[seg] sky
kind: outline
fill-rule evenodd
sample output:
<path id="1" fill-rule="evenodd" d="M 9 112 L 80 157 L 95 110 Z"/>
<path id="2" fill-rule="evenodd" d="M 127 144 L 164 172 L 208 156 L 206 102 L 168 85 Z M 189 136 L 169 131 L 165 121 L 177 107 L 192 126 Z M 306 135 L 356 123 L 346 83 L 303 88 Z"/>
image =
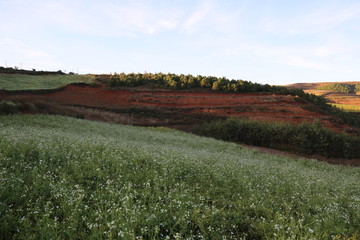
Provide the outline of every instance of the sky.
<path id="1" fill-rule="evenodd" d="M 360 0 L 131 0 L 0 0 L 0 66 L 42 70 L 73 72 L 81 74 L 92 73 L 133 73 L 156 72 L 224 77 L 236 80 L 240 79 L 265 84 L 283 84 L 313 82 L 360 81 Z"/>

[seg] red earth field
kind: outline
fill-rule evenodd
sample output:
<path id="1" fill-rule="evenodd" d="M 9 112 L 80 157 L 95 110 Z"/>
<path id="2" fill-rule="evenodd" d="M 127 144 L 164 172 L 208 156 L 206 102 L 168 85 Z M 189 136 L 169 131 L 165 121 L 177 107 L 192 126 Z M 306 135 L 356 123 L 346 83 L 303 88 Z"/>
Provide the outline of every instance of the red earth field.
<path id="1" fill-rule="evenodd" d="M 250 94 L 207 92 L 158 90 L 147 90 L 134 88 L 119 90 L 111 90 L 101 87 L 94 87 L 86 85 L 72 84 L 61 89 L 45 91 L 32 91 L 0 92 L 0 97 L 28 102 L 40 102 L 65 111 L 77 111 L 82 114 L 84 118 L 107 121 L 112 121 L 121 123 L 139 125 L 168 126 L 181 129 L 186 129 L 194 124 L 209 120 L 230 117 L 237 117 L 260 121 L 299 123 L 305 121 L 310 122 L 317 119 L 325 126 L 338 131 L 345 131 L 351 129 L 339 120 L 325 114 L 315 106 L 297 97 L 271 94 Z"/>

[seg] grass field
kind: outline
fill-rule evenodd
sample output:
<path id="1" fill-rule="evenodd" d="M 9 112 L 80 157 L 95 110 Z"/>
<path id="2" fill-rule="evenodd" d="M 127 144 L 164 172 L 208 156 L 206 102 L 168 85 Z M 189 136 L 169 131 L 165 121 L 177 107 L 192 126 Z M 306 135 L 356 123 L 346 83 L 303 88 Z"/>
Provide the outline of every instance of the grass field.
<path id="1" fill-rule="evenodd" d="M 342 104 L 334 104 L 332 103 L 331 105 L 335 106 L 343 110 L 343 111 L 352 112 L 360 112 L 360 106 L 358 105 Z"/>
<path id="2" fill-rule="evenodd" d="M 24 90 L 47 89 L 52 89 L 62 87 L 68 84 L 81 82 L 90 83 L 94 82 L 95 78 L 94 76 L 86 75 L 37 75 L 15 74 L 0 74 L 0 89 L 7 90 Z"/>
<path id="3" fill-rule="evenodd" d="M 163 128 L 144 128 L 94 122 L 55 116 L 35 115 L 34 116 L 0 116 L 0 238 L 5 239 L 358 239 L 360 235 L 360 168 L 334 166 L 312 160 L 288 158 L 263 154 L 243 148 L 237 145 Z"/>

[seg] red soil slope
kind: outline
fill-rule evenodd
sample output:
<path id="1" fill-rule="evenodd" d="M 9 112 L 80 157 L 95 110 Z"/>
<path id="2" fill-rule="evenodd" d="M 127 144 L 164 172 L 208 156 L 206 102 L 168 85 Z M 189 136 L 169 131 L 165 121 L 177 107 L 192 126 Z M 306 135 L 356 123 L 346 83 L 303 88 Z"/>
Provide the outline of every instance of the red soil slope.
<path id="1" fill-rule="evenodd" d="M 181 91 L 131 89 L 117 90 L 110 90 L 99 87 L 84 86 L 72 84 L 61 89 L 54 91 L 43 92 L 19 91 L 15 93 L 5 92 L 0 93 L 0 98 L 5 98 L 26 101 L 41 101 L 61 106 L 78 106 L 115 112 L 128 116 L 130 113 L 133 119 L 137 113 L 141 113 L 142 122 L 133 121 L 138 125 L 164 125 L 168 126 L 175 125 L 180 128 L 191 125 L 192 120 L 200 118 L 203 121 L 210 120 L 214 117 L 238 117 L 261 121 L 276 121 L 297 123 L 319 119 L 324 126 L 340 131 L 347 130 L 349 127 L 343 124 L 339 120 L 326 115 L 313 105 L 297 97 L 289 96 L 266 94 L 249 94 Z M 150 124 L 146 122 L 146 115 L 151 119 Z M 180 119 L 191 119 L 188 121 L 180 121 Z M 127 120 L 126 123 L 132 123 Z"/>

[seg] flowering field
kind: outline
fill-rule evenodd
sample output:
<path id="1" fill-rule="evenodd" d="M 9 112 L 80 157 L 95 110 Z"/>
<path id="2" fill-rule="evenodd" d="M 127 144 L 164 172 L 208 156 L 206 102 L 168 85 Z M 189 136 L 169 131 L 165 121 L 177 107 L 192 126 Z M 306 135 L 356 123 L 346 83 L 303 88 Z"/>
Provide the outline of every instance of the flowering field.
<path id="1" fill-rule="evenodd" d="M 330 165 L 310 160 L 267 155 L 243 148 L 237 145 L 163 128 L 143 128 L 86 121 L 63 117 L 38 115 L 28 116 L 0 116 L 0 238 L 5 239 L 356 239 L 360 238 L 360 169 Z"/>

